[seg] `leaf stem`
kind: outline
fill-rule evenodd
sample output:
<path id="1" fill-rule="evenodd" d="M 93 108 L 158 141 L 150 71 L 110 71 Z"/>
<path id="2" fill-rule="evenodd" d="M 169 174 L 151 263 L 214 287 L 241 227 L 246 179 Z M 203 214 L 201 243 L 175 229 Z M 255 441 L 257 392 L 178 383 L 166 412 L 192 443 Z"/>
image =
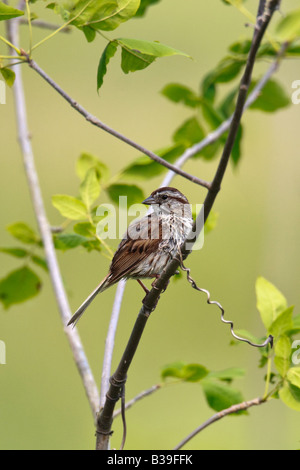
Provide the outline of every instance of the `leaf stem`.
<path id="1" fill-rule="evenodd" d="M 3 59 L 3 60 L 6 59 L 10 59 L 8 60 L 15 59 L 16 59 L 16 56 L 10 55 L 12 56 L 8 55 L 0 55 L 0 60 Z M 20 60 L 24 62 L 25 60 L 26 62 L 26 58 L 24 58 L 20 57 Z"/>
<path id="2" fill-rule="evenodd" d="M 29 32 L 29 57 L 31 57 L 32 45 L 33 38 L 32 31 L 31 14 L 29 4 L 29 0 L 26 0 L 26 9 L 28 22 Z"/>
<path id="3" fill-rule="evenodd" d="M 0 40 L 6 44 L 8 46 L 14 50 L 15 50 L 15 52 L 19 55 L 17 56 L 21 56 L 21 52 L 19 48 L 18 48 L 14 45 L 8 40 L 5 37 L 1 36 L 0 35 Z"/>
<path id="4" fill-rule="evenodd" d="M 68 26 L 82 14 L 90 4 L 93 1 L 91 0 L 90 0 L 78 14 L 74 17 L 73 17 L 57 29 L 46 37 L 40 41 L 31 48 L 31 51 L 35 50 L 37 48 L 43 44 L 47 41 L 51 39 L 57 34 Z"/>

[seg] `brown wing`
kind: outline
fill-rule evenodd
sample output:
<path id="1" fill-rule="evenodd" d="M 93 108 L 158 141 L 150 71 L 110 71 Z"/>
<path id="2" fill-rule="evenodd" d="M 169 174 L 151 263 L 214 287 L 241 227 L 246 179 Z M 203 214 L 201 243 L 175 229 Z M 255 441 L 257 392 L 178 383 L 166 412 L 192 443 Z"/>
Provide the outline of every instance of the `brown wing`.
<path id="1" fill-rule="evenodd" d="M 151 228 L 150 219 L 153 225 L 153 216 L 149 216 L 145 217 L 139 221 L 135 222 L 129 226 L 126 237 L 121 242 L 113 258 L 110 269 L 110 282 L 117 282 L 124 277 L 130 277 L 130 275 L 137 267 L 140 264 L 147 259 L 147 257 L 151 255 L 158 250 L 159 244 L 161 240 L 161 224 L 157 224 L 159 227 L 159 234 L 155 235 L 159 238 L 151 238 Z M 134 233 L 139 235 L 138 239 L 133 238 Z"/>

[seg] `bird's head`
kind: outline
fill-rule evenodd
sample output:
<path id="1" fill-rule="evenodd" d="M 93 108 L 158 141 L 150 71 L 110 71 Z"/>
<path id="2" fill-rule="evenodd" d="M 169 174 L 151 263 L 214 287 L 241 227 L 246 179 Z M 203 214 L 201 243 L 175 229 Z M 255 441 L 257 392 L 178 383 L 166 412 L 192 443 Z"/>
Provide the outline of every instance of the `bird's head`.
<path id="1" fill-rule="evenodd" d="M 186 210 L 186 215 L 190 218 L 190 208 L 188 199 L 181 193 L 178 189 L 170 187 L 162 187 L 152 192 L 152 193 L 148 198 L 143 201 L 143 204 L 150 205 L 153 207 L 154 212 L 166 214 L 170 213 L 174 213 L 182 217 Z"/>

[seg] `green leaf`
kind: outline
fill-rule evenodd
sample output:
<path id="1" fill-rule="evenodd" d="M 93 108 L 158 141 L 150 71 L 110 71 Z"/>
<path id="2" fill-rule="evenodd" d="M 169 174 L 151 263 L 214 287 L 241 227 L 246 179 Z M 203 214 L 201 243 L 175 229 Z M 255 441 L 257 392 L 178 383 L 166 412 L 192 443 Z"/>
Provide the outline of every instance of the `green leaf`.
<path id="1" fill-rule="evenodd" d="M 47 272 L 49 271 L 48 266 L 46 259 L 36 255 L 32 255 L 31 258 L 32 262 L 43 269 Z"/>
<path id="2" fill-rule="evenodd" d="M 202 104 L 202 110 L 203 116 L 210 127 L 213 130 L 217 128 L 223 123 L 224 119 L 222 115 L 217 108 L 216 110 L 211 103 L 207 101 L 203 101 Z"/>
<path id="3" fill-rule="evenodd" d="M 86 174 L 85 178 L 81 184 L 80 189 L 80 194 L 82 199 L 89 211 L 91 207 L 91 206 L 98 198 L 100 194 L 100 185 L 97 176 L 95 168 L 91 168 Z"/>
<path id="4" fill-rule="evenodd" d="M 296 387 L 288 382 L 287 382 L 279 392 L 280 399 L 290 408 L 297 411 L 300 411 L 300 388 Z"/>
<path id="5" fill-rule="evenodd" d="M 274 112 L 280 109 L 286 108 L 291 105 L 291 99 L 280 84 L 276 80 L 271 79 L 264 87 L 256 101 L 251 105 L 250 109 L 260 110 L 266 112 Z M 254 81 L 250 88 L 250 93 L 257 83 Z"/>
<path id="6" fill-rule="evenodd" d="M 293 325 L 293 323 L 292 319 L 294 307 L 290 307 L 282 312 L 275 320 L 271 325 L 269 329 L 270 334 L 271 334 L 276 338 L 281 335 L 292 329 Z"/>
<path id="7" fill-rule="evenodd" d="M 276 319 L 282 312 L 288 308 L 287 301 L 281 292 L 272 284 L 268 281 L 262 277 L 258 277 L 256 284 L 257 306 L 260 313 L 263 323 L 268 331 L 270 327 Z"/>
<path id="8" fill-rule="evenodd" d="M 84 222 L 74 225 L 73 230 L 74 228 L 74 232 L 87 238 L 95 235 L 96 233 L 96 228 L 89 222 Z"/>
<path id="9" fill-rule="evenodd" d="M 209 161 L 213 159 L 216 155 L 222 144 L 222 140 L 220 139 L 215 142 L 205 147 L 198 155 L 201 155 L 205 160 Z"/>
<path id="10" fill-rule="evenodd" d="M 212 380 L 205 379 L 201 384 L 203 388 L 208 405 L 215 411 L 219 412 L 232 406 L 241 403 L 245 401 L 240 391 L 236 390 L 229 386 Z"/>
<path id="11" fill-rule="evenodd" d="M 279 23 L 276 29 L 276 33 L 278 37 L 281 41 L 287 41 L 289 42 L 300 36 L 300 9 L 298 9 L 286 15 Z"/>
<path id="12" fill-rule="evenodd" d="M 118 45 L 117 41 L 113 41 L 109 42 L 104 51 L 100 59 L 100 60 L 97 73 L 97 91 L 100 89 L 103 84 L 104 78 L 107 72 L 107 67 L 111 58 L 114 57 L 115 54 L 117 50 Z"/>
<path id="13" fill-rule="evenodd" d="M 183 368 L 182 373 L 182 379 L 188 382 L 198 382 L 200 381 L 207 376 L 209 372 L 204 366 L 197 364 L 188 364 Z"/>
<path id="14" fill-rule="evenodd" d="M 122 58 L 121 65 L 122 71 L 126 74 L 137 71 L 142 70 L 146 68 L 153 63 L 156 59 L 156 57 L 150 55 L 142 54 L 138 51 L 129 50 L 122 47 Z"/>
<path id="15" fill-rule="evenodd" d="M 238 88 L 234 88 L 233 90 L 228 93 L 222 101 L 218 108 L 218 111 L 223 115 L 225 119 L 229 118 L 233 113 L 235 108 L 235 103 L 238 90 Z"/>
<path id="16" fill-rule="evenodd" d="M 183 52 L 179 50 L 161 43 L 157 41 L 149 41 L 141 40 L 126 38 L 119 38 L 118 43 L 122 46 L 139 53 L 147 55 L 154 56 L 155 58 L 159 58 L 177 55 L 181 55 L 190 58 L 190 56 Z"/>
<path id="17" fill-rule="evenodd" d="M 299 388 L 300 390 L 300 367 L 294 367 L 288 370 L 287 377 L 288 381 L 293 385 Z"/>
<path id="18" fill-rule="evenodd" d="M 64 251 L 71 249 L 77 248 L 78 246 L 82 245 L 87 242 L 89 242 L 89 239 L 80 235 L 76 234 L 59 234 L 61 235 L 56 235 L 54 239 L 55 247 L 57 249 Z"/>
<path id="19" fill-rule="evenodd" d="M 41 282 L 39 278 L 32 270 L 27 267 L 22 268 L 12 272 L 4 279 L 0 280 L 0 300 L 3 304 L 5 309 L 8 309 L 11 305 L 23 302 L 35 296 L 40 292 L 41 288 Z"/>
<path id="20" fill-rule="evenodd" d="M 83 32 L 86 38 L 89 43 L 93 42 L 96 37 L 96 31 L 90 27 L 88 26 L 84 26 L 82 29 Z"/>
<path id="21" fill-rule="evenodd" d="M 127 206 L 129 207 L 134 204 L 138 203 L 142 203 L 145 198 L 143 190 L 139 186 L 133 185 L 118 183 L 120 184 L 112 184 L 106 188 L 106 190 L 110 198 L 115 204 L 119 204 L 119 196 L 127 196 Z"/>
<path id="22" fill-rule="evenodd" d="M 3 67 L 5 68 L 0 68 L 0 71 L 6 83 L 9 87 L 12 87 L 14 83 L 15 79 L 15 72 L 8 68 Z"/>
<path id="23" fill-rule="evenodd" d="M 213 378 L 216 379 L 226 382 L 231 382 L 236 379 L 243 378 L 245 375 L 245 370 L 240 368 L 230 368 L 225 370 L 216 372 L 214 371 L 209 373 L 207 377 L 207 379 Z"/>
<path id="24" fill-rule="evenodd" d="M 124 73 L 127 73 L 145 69 L 158 58 L 176 55 L 182 55 L 188 57 L 185 53 L 173 48 L 157 42 L 124 38 L 119 38 L 117 42 L 122 48 L 122 61 L 121 66 Z"/>
<path id="25" fill-rule="evenodd" d="M 20 241 L 27 244 L 38 244 L 40 240 L 39 239 L 38 235 L 34 232 L 34 230 L 25 223 L 21 222 L 18 222 L 7 226 L 7 231 L 14 237 Z"/>
<path id="26" fill-rule="evenodd" d="M 282 377 L 285 377 L 290 367 L 290 359 L 292 351 L 290 339 L 286 336 L 281 336 L 278 340 L 275 345 L 275 356 L 274 360 L 275 366 L 277 370 Z"/>
<path id="27" fill-rule="evenodd" d="M 249 53 L 251 47 L 252 41 L 248 39 L 243 39 L 243 40 L 235 42 L 229 46 L 229 51 L 239 55 L 245 55 Z"/>
<path id="28" fill-rule="evenodd" d="M 66 8 L 62 5 L 61 5 L 56 2 L 52 2 L 46 6 L 46 8 L 52 10 L 57 14 L 61 16 L 64 22 L 70 21 L 69 20 L 70 16 L 70 12 L 66 9 L 68 5 L 71 9 L 73 5 L 74 7 L 75 2 L 71 2 L 71 0 L 66 7 Z"/>
<path id="29" fill-rule="evenodd" d="M 28 256 L 29 256 L 29 252 L 26 250 L 18 248 L 0 248 L 0 252 L 10 255 L 14 257 L 20 258 L 24 258 Z"/>
<path id="30" fill-rule="evenodd" d="M 166 379 L 167 377 L 180 378 L 181 378 L 181 371 L 185 365 L 186 364 L 180 361 L 179 361 L 174 363 L 173 363 L 164 367 L 161 372 L 161 375 L 162 379 Z"/>
<path id="31" fill-rule="evenodd" d="M 130 164 L 123 170 L 121 174 L 122 178 L 136 178 L 148 180 L 153 177 L 160 176 L 158 175 L 162 174 L 167 171 L 167 168 L 154 161 L 147 156 L 143 156 L 145 155 L 139 157 Z M 165 160 L 170 163 L 174 163 L 177 158 L 184 152 L 185 148 L 183 145 L 177 145 L 169 148 L 157 151 L 156 154 Z"/>
<path id="32" fill-rule="evenodd" d="M 60 212 L 62 216 L 72 220 L 79 220 L 87 218 L 87 209 L 84 203 L 74 197 L 67 195 L 56 195 L 52 197 L 52 203 L 55 208 Z"/>
<path id="33" fill-rule="evenodd" d="M 180 128 L 176 130 L 173 136 L 173 141 L 177 144 L 183 144 L 187 148 L 188 148 L 201 141 L 205 137 L 205 133 L 198 120 L 196 117 L 186 120 Z"/>
<path id="34" fill-rule="evenodd" d="M 161 376 L 164 381 L 167 377 L 178 378 L 184 381 L 191 382 L 199 382 L 207 376 L 209 372 L 204 366 L 197 364 L 186 364 L 182 362 L 177 362 L 165 367 L 162 371 Z"/>
<path id="35" fill-rule="evenodd" d="M 161 0 L 141 0 L 141 3 L 139 8 L 135 16 L 138 17 L 144 16 L 149 6 L 153 5 L 159 2 Z"/>
<path id="36" fill-rule="evenodd" d="M 140 5 L 140 0 L 102 0 L 101 2 L 98 0 L 80 0 L 76 2 L 73 2 L 73 6 L 70 10 L 70 19 L 74 18 L 72 24 L 80 28 L 87 26 L 97 30 L 101 30 L 110 31 L 115 29 L 122 23 L 128 20 L 135 15 Z M 78 14 L 81 14 L 76 18 L 75 18 Z"/>
<path id="37" fill-rule="evenodd" d="M 300 333 L 300 315 L 297 315 L 297 316 L 293 318 L 293 324 L 291 330 L 286 333 L 289 335 L 294 335 Z"/>
<path id="38" fill-rule="evenodd" d="M 98 239 L 94 238 L 95 239 L 90 239 L 90 240 L 82 244 L 82 248 L 83 246 L 87 251 L 88 252 L 94 251 L 101 252 L 102 250 L 102 245 L 100 241 Z"/>
<path id="39" fill-rule="evenodd" d="M 18 248 L 0 248 L 0 252 L 10 255 L 17 258 L 25 258 L 30 257 L 31 261 L 43 268 L 44 270 L 48 271 L 48 268 L 46 260 L 36 255 L 33 255 L 28 251 L 24 249 Z"/>
<path id="40" fill-rule="evenodd" d="M 231 81 L 238 76 L 246 62 L 246 59 L 240 59 L 229 57 L 225 57 L 227 58 L 222 59 L 215 69 L 211 73 L 207 74 L 202 83 L 202 89 L 204 93 L 206 92 L 208 87 L 212 84 L 221 83 L 226 83 Z"/>
<path id="41" fill-rule="evenodd" d="M 300 43 L 299 39 L 290 44 L 290 45 L 287 50 L 287 54 L 290 56 L 299 56 L 300 54 Z"/>
<path id="42" fill-rule="evenodd" d="M 172 83 L 163 88 L 161 92 L 164 96 L 173 102 L 178 103 L 182 103 L 186 106 L 193 108 L 196 108 L 201 102 L 200 97 L 191 89 L 180 84 Z"/>
<path id="43" fill-rule="evenodd" d="M 109 170 L 106 164 L 101 161 L 93 155 L 89 153 L 83 152 L 78 159 L 76 165 L 76 172 L 82 182 L 85 178 L 87 173 L 90 169 L 94 169 L 100 182 L 108 181 L 109 175 Z"/>
<path id="44" fill-rule="evenodd" d="M 0 21 L 6 20 L 22 16 L 24 15 L 24 12 L 20 10 L 14 8 L 7 5 L 2 2 L 0 2 Z"/>

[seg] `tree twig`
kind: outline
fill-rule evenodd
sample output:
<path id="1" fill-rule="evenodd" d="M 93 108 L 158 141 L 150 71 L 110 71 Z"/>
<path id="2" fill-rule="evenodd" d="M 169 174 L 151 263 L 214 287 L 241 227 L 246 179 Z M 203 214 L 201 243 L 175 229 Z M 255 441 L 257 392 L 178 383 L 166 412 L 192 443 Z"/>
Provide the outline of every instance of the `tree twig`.
<path id="1" fill-rule="evenodd" d="M 173 450 L 179 450 L 183 447 L 193 438 L 205 429 L 211 425 L 229 415 L 234 414 L 241 411 L 245 411 L 251 408 L 251 407 L 258 406 L 262 404 L 266 403 L 266 400 L 261 398 L 257 398 L 250 401 L 244 402 L 233 406 L 227 409 L 221 411 L 214 415 L 208 420 L 200 426 L 198 427 L 178 444 Z"/>
<path id="2" fill-rule="evenodd" d="M 179 175 L 198 185 L 210 189 L 210 183 L 186 172 L 176 167 L 146 148 L 107 125 L 91 114 L 82 106 L 72 98 L 53 80 L 46 74 L 44 70 L 40 68 L 36 62 L 31 59 L 26 53 L 22 54 L 25 56 L 30 67 L 34 70 L 53 88 L 80 114 L 90 123 L 103 130 L 149 157 L 153 160 L 165 167 L 173 171 Z"/>
<path id="3" fill-rule="evenodd" d="M 129 409 L 138 402 L 143 399 L 151 395 L 162 388 L 162 386 L 161 384 L 157 384 L 146 390 L 142 392 L 132 399 L 126 403 L 125 410 L 127 410 Z M 117 410 L 114 413 L 113 417 L 114 419 L 120 415 L 122 411 L 121 408 Z"/>
<path id="4" fill-rule="evenodd" d="M 115 405 L 119 399 L 122 388 L 127 379 L 127 373 L 139 343 L 148 319 L 151 313 L 156 307 L 161 293 L 167 286 L 169 280 L 178 268 L 180 264 L 178 260 L 174 259 L 168 265 L 165 272 L 157 281 L 154 288 L 146 295 L 121 361 L 116 371 L 110 379 L 110 385 L 104 406 L 98 415 L 97 424 L 97 432 L 96 450 L 104 450 L 108 448 Z M 194 235 L 193 239 L 195 242 L 203 228 L 203 220 L 206 221 L 221 187 L 240 124 L 251 80 L 257 52 L 267 28 L 273 15 L 279 4 L 279 0 L 270 0 L 268 3 L 268 8 L 265 9 L 265 1 L 260 0 L 256 27 L 249 54 L 244 74 L 240 86 L 236 107 L 222 156 L 212 184 L 208 192 L 204 205 L 204 214 L 200 213 L 194 225 L 193 230 Z M 183 255 L 188 256 L 191 250 L 186 242 L 182 249 Z M 264 4 L 264 15 L 259 15 Z M 191 238 L 187 241 L 191 245 Z"/>
<path id="5" fill-rule="evenodd" d="M 34 157 L 27 121 L 27 114 L 22 76 L 21 67 L 17 66 L 15 72 L 15 81 L 13 89 L 15 100 L 15 108 L 17 123 L 18 135 L 23 157 L 24 165 L 34 210 L 43 243 L 51 280 L 64 327 L 64 331 L 68 339 L 76 365 L 80 374 L 93 415 L 95 417 L 99 408 L 99 393 L 90 367 L 79 335 L 77 330 L 65 327 L 71 317 L 71 312 L 67 297 L 65 292 L 61 275 L 57 260 L 50 227 L 47 218 L 41 191 L 37 172 L 35 166 Z M 14 45 L 19 44 L 19 22 L 15 20 L 11 20 L 7 22 L 7 30 L 8 36 Z"/>
<path id="6" fill-rule="evenodd" d="M 60 25 L 53 24 L 42 20 L 37 19 L 33 19 L 31 25 L 32 23 L 32 26 L 42 29 L 46 29 L 55 31 L 60 28 Z M 66 26 L 65 28 L 61 29 L 61 31 L 59 32 L 66 33 L 70 33 L 72 29 L 70 26 Z M 25 18 L 21 18 L 19 19 L 20 25 L 28 25 L 28 20 Z"/>
<path id="7" fill-rule="evenodd" d="M 105 397 L 109 387 L 109 379 L 111 375 L 111 368 L 114 346 L 116 331 L 118 323 L 122 301 L 125 289 L 126 281 L 122 279 L 118 284 L 116 291 L 114 303 L 110 320 L 107 337 L 106 338 L 104 356 L 103 360 L 102 375 L 100 394 L 100 410 L 103 406 L 105 401 Z"/>

